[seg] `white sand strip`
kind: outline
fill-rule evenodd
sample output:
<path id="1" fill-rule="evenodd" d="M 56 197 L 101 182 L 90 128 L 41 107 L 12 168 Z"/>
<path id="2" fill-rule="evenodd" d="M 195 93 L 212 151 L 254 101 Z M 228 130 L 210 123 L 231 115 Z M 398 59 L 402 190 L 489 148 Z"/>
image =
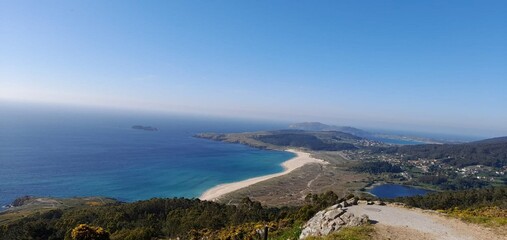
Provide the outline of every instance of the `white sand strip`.
<path id="1" fill-rule="evenodd" d="M 198 199 L 212 201 L 227 193 L 232 192 L 259 182 L 287 174 L 298 168 L 310 163 L 327 164 L 325 161 L 311 157 L 309 153 L 303 152 L 296 150 L 290 149 L 286 151 L 296 154 L 296 156 L 282 163 L 284 171 L 280 173 L 273 174 L 252 178 L 237 182 L 222 184 L 216 186 L 208 190 L 201 195 Z"/>

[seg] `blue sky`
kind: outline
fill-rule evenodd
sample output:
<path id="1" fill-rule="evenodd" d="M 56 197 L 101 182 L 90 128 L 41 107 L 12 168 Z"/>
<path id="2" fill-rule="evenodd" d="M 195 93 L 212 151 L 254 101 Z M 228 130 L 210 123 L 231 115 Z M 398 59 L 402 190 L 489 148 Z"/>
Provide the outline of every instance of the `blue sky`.
<path id="1" fill-rule="evenodd" d="M 0 1 L 0 100 L 7 101 L 37 102 L 194 113 L 294 121 L 321 121 L 334 124 L 411 130 L 507 136 L 507 1 L 401 1 Z"/>

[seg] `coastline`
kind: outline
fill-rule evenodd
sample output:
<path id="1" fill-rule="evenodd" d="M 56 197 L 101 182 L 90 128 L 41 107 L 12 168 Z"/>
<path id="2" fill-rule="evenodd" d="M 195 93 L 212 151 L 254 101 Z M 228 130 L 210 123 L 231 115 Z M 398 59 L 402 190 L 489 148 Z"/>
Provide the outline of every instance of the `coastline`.
<path id="1" fill-rule="evenodd" d="M 296 156 L 286 161 L 281 164 L 284 169 L 283 172 L 256 177 L 236 182 L 221 184 L 207 190 L 198 198 L 202 200 L 214 201 L 226 194 L 249 186 L 254 184 L 260 182 L 276 177 L 285 175 L 307 164 L 313 163 L 324 164 L 328 164 L 325 161 L 311 157 L 309 153 L 308 153 L 293 149 L 286 150 L 287 151 L 296 154 Z"/>

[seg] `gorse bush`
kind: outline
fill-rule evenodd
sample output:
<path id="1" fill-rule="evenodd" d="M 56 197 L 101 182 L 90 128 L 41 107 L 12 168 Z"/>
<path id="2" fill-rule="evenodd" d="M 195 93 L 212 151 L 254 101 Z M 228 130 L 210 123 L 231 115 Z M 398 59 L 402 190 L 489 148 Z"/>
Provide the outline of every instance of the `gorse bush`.
<path id="1" fill-rule="evenodd" d="M 102 228 L 101 227 L 97 227 L 91 226 L 85 224 L 81 224 L 71 230 L 71 234 L 72 240 L 109 240 L 109 233 Z"/>
<path id="2" fill-rule="evenodd" d="M 503 209 L 497 206 L 493 206 L 489 207 L 471 208 L 461 209 L 457 207 L 441 211 L 443 212 L 466 221 L 478 224 L 481 224 L 494 227 L 499 226 L 507 226 L 507 209 Z"/>

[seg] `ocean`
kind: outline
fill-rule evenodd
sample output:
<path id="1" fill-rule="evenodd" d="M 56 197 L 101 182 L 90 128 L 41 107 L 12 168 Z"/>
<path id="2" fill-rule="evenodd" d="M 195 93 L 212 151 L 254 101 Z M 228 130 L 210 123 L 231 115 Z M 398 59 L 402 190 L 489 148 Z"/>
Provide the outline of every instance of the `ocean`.
<path id="1" fill-rule="evenodd" d="M 224 119 L 198 116 L 168 115 L 87 109 L 74 109 L 67 107 L 2 103 L 0 109 L 0 205 L 7 205 L 16 198 L 24 195 L 62 197 L 87 196 L 107 196 L 123 201 L 133 201 L 158 197 L 197 197 L 206 190 L 218 184 L 227 183 L 284 171 L 280 164 L 294 156 L 292 153 L 257 149 L 242 145 L 225 143 L 196 138 L 192 135 L 202 132 L 239 132 L 280 129 L 286 127 L 287 123 L 280 123 Z M 156 127 L 159 131 L 148 131 L 132 129 L 132 125 L 142 125 Z"/>

